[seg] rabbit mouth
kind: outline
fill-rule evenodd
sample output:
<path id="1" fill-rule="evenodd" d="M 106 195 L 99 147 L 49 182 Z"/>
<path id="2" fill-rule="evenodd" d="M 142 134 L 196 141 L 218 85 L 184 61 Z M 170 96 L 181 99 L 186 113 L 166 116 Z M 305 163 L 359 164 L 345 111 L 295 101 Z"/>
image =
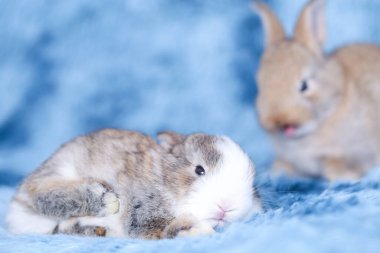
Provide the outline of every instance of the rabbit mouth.
<path id="1" fill-rule="evenodd" d="M 214 218 L 208 218 L 210 219 L 206 219 L 211 223 L 211 226 L 215 229 L 221 228 L 225 226 L 226 224 L 230 224 L 229 223 L 227 220 Z"/>
<path id="2" fill-rule="evenodd" d="M 292 138 L 297 136 L 297 131 L 299 127 L 298 125 L 286 124 L 282 126 L 281 129 L 282 134 L 289 138 Z"/>
<path id="3" fill-rule="evenodd" d="M 318 125 L 318 122 L 314 121 L 310 121 L 302 124 L 288 124 L 282 125 L 279 129 L 280 134 L 281 132 L 281 136 L 284 136 L 285 138 L 292 139 L 296 139 L 304 137 L 310 134 L 317 129 Z"/>

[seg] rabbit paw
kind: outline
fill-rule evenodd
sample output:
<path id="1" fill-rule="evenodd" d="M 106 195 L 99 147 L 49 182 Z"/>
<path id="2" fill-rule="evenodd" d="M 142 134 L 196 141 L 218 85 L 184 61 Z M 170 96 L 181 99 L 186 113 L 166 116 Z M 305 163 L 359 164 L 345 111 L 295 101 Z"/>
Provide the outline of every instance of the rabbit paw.
<path id="1" fill-rule="evenodd" d="M 72 234 L 86 236 L 95 236 L 102 237 L 106 236 L 107 232 L 107 230 L 105 227 L 92 225 L 85 225 L 81 224 L 80 220 L 76 218 L 70 218 L 72 219 L 65 220 L 60 222 L 55 228 L 52 233 L 53 234 Z"/>
<path id="2" fill-rule="evenodd" d="M 119 210 L 120 204 L 118 196 L 108 188 L 102 184 L 97 182 L 95 182 L 89 185 L 89 189 L 94 196 L 95 198 L 100 200 L 100 209 L 98 213 L 98 216 L 105 216 L 117 213 Z"/>
<path id="3" fill-rule="evenodd" d="M 173 221 L 171 223 L 163 232 L 163 238 L 167 238 L 184 237 L 188 236 L 207 235 L 214 233 L 216 231 L 210 225 L 202 223 L 194 222 L 194 220 L 186 218 L 179 218 L 181 219 L 176 219 Z"/>
<path id="4" fill-rule="evenodd" d="M 183 230 L 179 231 L 177 236 L 179 237 L 196 236 L 201 236 L 213 234 L 215 231 L 210 225 L 204 224 L 199 224 L 201 225 L 191 227 L 191 228 L 187 230 Z"/>
<path id="5" fill-rule="evenodd" d="M 119 199 L 115 193 L 111 192 L 108 192 L 104 194 L 103 199 L 103 203 L 105 211 L 105 215 L 108 215 L 117 213 L 119 210 L 120 204 Z"/>

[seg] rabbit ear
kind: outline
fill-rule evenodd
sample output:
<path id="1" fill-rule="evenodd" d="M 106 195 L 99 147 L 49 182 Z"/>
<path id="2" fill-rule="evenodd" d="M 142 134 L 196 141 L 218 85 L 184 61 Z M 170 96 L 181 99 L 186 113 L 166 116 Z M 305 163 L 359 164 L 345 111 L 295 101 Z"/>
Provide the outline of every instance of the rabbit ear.
<path id="1" fill-rule="evenodd" d="M 171 152 L 171 151 L 176 145 L 181 144 L 183 143 L 186 137 L 183 135 L 177 133 L 171 132 L 160 132 L 157 137 L 159 142 L 159 145 L 165 149 L 166 151 Z"/>
<path id="2" fill-rule="evenodd" d="M 263 24 L 265 33 L 266 33 L 265 38 L 266 36 L 266 46 L 268 47 L 277 44 L 285 39 L 285 32 L 283 27 L 276 16 L 270 9 L 268 6 L 260 1 L 254 0 L 253 3 L 253 7 L 257 10 Z"/>
<path id="3" fill-rule="evenodd" d="M 311 0 L 303 9 L 295 27 L 294 37 L 295 41 L 297 41 L 301 43 L 317 55 L 323 55 L 323 47 L 326 37 L 325 10 L 324 6 L 326 2 L 323 0 Z"/>

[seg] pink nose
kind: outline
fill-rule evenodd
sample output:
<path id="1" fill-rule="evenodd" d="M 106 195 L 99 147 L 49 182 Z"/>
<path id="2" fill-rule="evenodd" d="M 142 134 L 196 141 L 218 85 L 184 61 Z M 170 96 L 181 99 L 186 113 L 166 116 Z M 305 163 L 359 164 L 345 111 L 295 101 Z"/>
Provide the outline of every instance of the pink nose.
<path id="1" fill-rule="evenodd" d="M 216 219 L 221 220 L 223 220 L 225 218 L 226 212 L 226 211 L 222 209 L 217 213 L 216 218 Z"/>
<path id="2" fill-rule="evenodd" d="M 219 210 L 218 211 L 216 215 L 216 219 L 220 220 L 224 220 L 224 218 L 225 218 L 228 211 L 228 209 L 221 205 L 217 205 Z"/>

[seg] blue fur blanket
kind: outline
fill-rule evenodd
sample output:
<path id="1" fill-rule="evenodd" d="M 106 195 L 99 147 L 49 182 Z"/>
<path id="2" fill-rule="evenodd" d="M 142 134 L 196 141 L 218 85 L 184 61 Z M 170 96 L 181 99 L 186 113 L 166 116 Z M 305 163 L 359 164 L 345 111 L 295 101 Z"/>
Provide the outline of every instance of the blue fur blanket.
<path id="1" fill-rule="evenodd" d="M 250 0 L 120 0 L 108 1 L 94 0 L 58 1 L 28 0 L 3 0 L 0 9 L 0 155 L 0 252 L 265 252 L 376 252 L 380 252 L 380 170 L 374 170 L 360 181 L 328 183 L 314 180 L 281 178 L 274 181 L 268 180 L 267 171 L 273 157 L 273 151 L 266 135 L 257 122 L 253 104 L 256 94 L 253 74 L 257 67 L 262 48 L 263 35 L 258 17 L 250 10 Z M 105 127 L 114 127 L 138 130 L 152 135 L 166 129 L 187 133 L 200 131 L 215 134 L 229 135 L 241 145 L 255 162 L 259 175 L 257 183 L 267 211 L 255 216 L 248 222 L 232 224 L 212 236 L 153 241 L 107 238 L 85 238 L 70 236 L 11 235 L 7 232 L 4 219 L 10 199 L 20 181 L 64 142 L 78 135 Z M 326 47 L 329 51 L 342 44 L 355 41 L 380 42 L 380 25 L 377 21 L 380 6 L 377 0 L 330 0 L 327 6 L 329 37 Z M 289 32 L 304 1 L 267 1 L 274 9 Z"/>
<path id="2" fill-rule="evenodd" d="M 84 238 L 58 235 L 52 236 L 43 236 L 33 235 L 15 236 L 8 233 L 1 227 L 0 232 L 0 252 L 165 252 L 291 252 L 367 252 L 379 253 L 380 241 L 380 193 L 380 171 L 375 171 L 361 181 L 348 183 L 342 182 L 331 184 L 302 179 L 283 179 L 273 182 L 266 180 L 260 187 L 266 208 L 266 212 L 255 216 L 247 223 L 235 223 L 213 235 L 205 237 L 181 238 L 170 240 L 150 241 L 110 238 Z M 1 187 L 1 216 L 3 214 L 14 188 L 6 187 Z"/>

